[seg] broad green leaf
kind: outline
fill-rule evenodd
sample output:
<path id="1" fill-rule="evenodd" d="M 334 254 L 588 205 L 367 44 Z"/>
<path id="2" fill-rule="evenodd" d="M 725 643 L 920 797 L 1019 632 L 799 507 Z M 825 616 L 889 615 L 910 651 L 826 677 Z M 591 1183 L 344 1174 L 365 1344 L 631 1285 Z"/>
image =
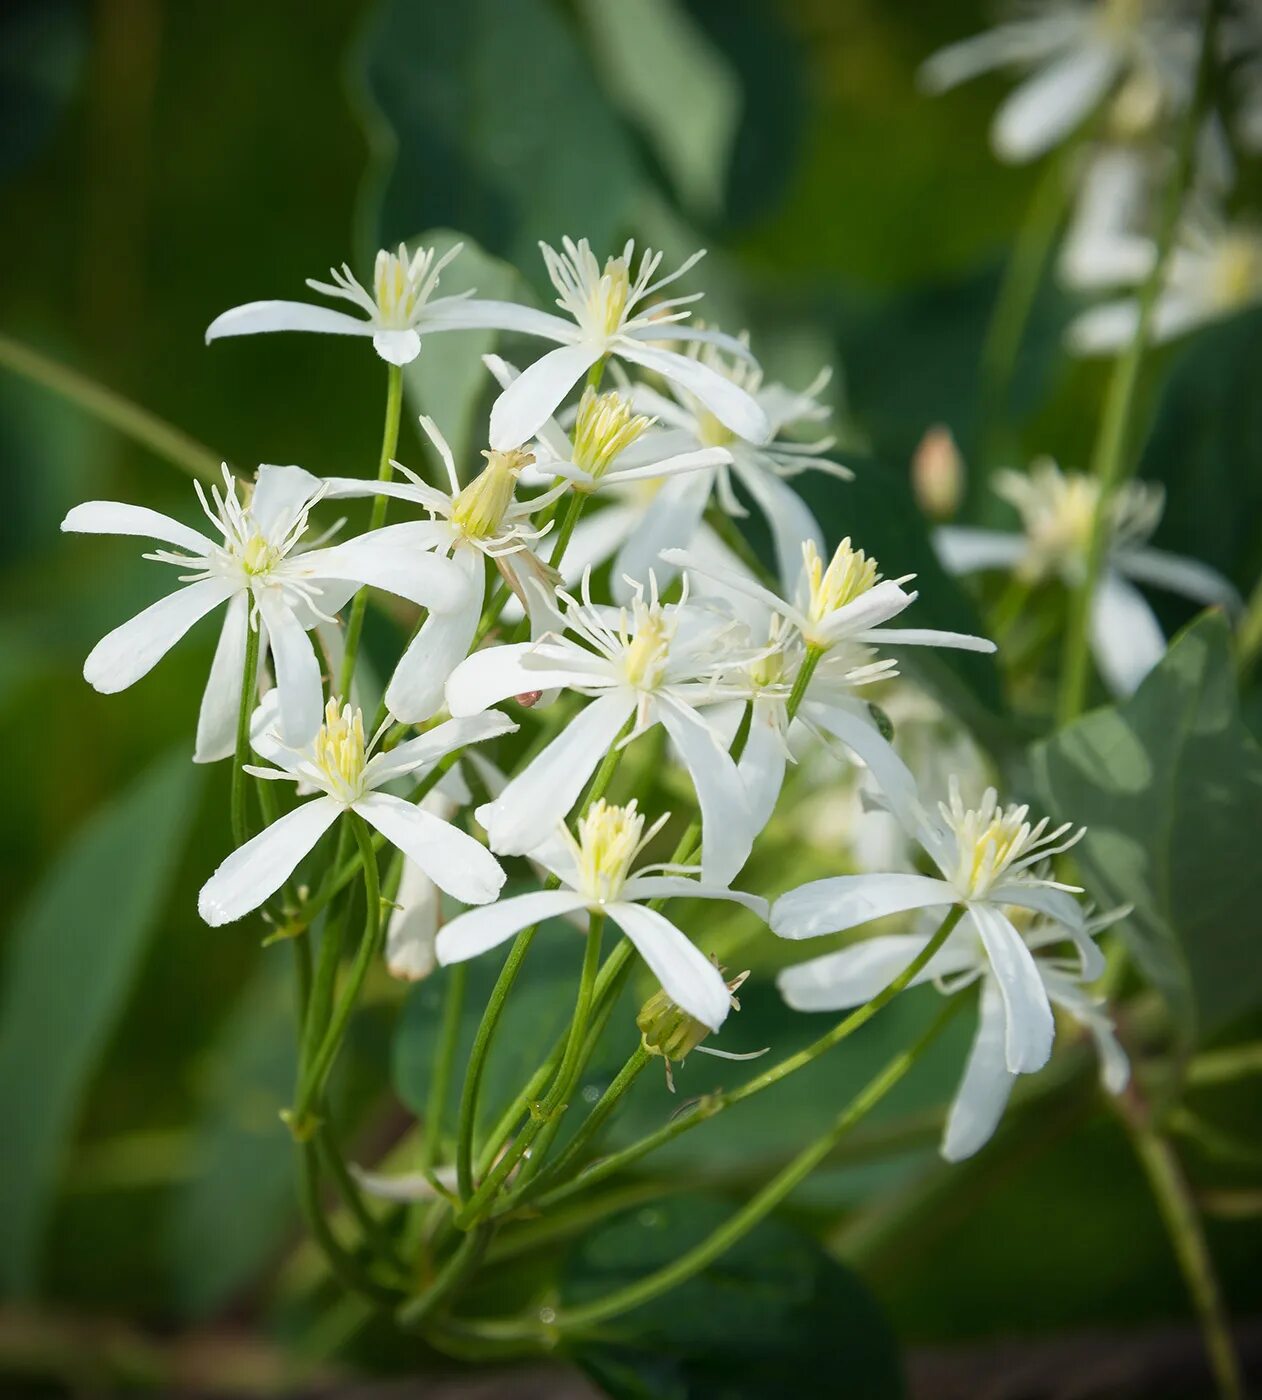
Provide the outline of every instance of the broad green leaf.
<path id="1" fill-rule="evenodd" d="M 88 27 L 84 8 L 71 0 L 11 0 L 0 17 L 0 178 L 6 178 L 26 163 L 45 141 L 77 86 L 88 47 Z"/>
<path id="2" fill-rule="evenodd" d="M 157 926 L 200 788 L 200 775 L 182 752 L 161 762 L 120 798 L 100 810 L 73 838 L 44 878 L 12 933 L 5 961 L 0 1020 L 0 1122 L 4 1123 L 5 1146 L 0 1156 L 0 1280 L 12 1292 L 30 1292 L 36 1284 L 40 1243 L 62 1162 L 96 1064 L 121 1015 L 148 942 Z"/>
<path id="3" fill-rule="evenodd" d="M 1120 927 L 1147 975 L 1161 989 L 1188 1040 L 1202 1038 L 1262 1001 L 1257 975 L 1258 908 L 1262 906 L 1262 870 L 1258 862 L 1258 835 L 1262 828 L 1262 753 L 1239 719 L 1229 629 L 1221 614 L 1208 613 L 1183 632 L 1134 696 L 1122 704 L 1093 712 L 1032 751 L 1034 775 L 1045 805 L 1057 818 L 1086 824 L 1087 836 L 1075 850 L 1092 896 L 1104 907 L 1130 903 L 1135 911 Z"/>
<path id="4" fill-rule="evenodd" d="M 480 358 L 494 349 L 499 335 L 493 331 L 466 331 L 453 337 L 441 336 L 430 339 L 425 352 L 404 369 L 404 384 L 410 410 L 433 418 L 450 445 L 462 480 L 467 480 L 484 465 L 477 453 L 485 444 L 487 428 L 475 415 L 498 387 Z M 483 252 L 476 244 L 449 229 L 433 229 L 419 236 L 417 244 L 435 247 L 439 258 L 455 245 L 463 242 L 465 248 L 443 272 L 440 289 L 443 296 L 473 291 L 482 299 L 523 300 L 519 277 L 513 268 Z M 440 465 L 438 476 L 429 479 L 446 482 Z"/>
<path id="5" fill-rule="evenodd" d="M 850 1400 L 895 1400 L 904 1393 L 896 1341 L 882 1312 L 861 1281 L 807 1237 L 774 1220 L 762 1223 L 702 1272 L 676 1289 L 602 1327 L 602 1340 L 578 1341 L 571 1348 L 576 1360 L 607 1393 L 621 1400 L 757 1400 L 770 1395 L 791 1395 L 806 1400 L 843 1395 Z M 734 1205 L 700 1195 L 674 1197 L 624 1214 L 591 1230 L 569 1256 L 559 1285 L 562 1308 L 607 1295 L 672 1262 L 729 1218 Z"/>
<path id="6" fill-rule="evenodd" d="M 468 0 L 460 4 L 419 6 L 409 0 L 383 0 L 373 15 L 359 50 L 358 64 L 380 153 L 388 156 L 376 219 L 378 242 L 391 243 L 425 228 L 440 226 L 465 230 L 486 250 L 540 273 L 536 241 L 586 236 L 601 255 L 623 231 L 640 177 L 628 138 L 594 82 L 589 63 L 559 9 L 540 0 Z"/>

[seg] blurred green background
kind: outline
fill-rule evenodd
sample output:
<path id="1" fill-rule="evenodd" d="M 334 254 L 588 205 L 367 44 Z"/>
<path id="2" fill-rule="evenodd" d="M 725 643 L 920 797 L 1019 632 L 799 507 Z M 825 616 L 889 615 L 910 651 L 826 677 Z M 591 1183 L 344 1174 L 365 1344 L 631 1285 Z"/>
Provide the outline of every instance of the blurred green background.
<path id="1" fill-rule="evenodd" d="M 302 280 L 348 258 L 362 275 L 377 244 L 455 228 L 521 271 L 520 294 L 546 300 L 536 239 L 588 235 L 599 250 L 632 234 L 675 255 L 704 243 L 709 313 L 733 328 L 747 324 L 775 376 L 803 385 L 829 360 L 844 440 L 867 465 L 857 498 L 892 567 L 922 567 L 941 617 L 976 622 L 970 601 L 933 570 L 905 483 L 911 452 L 928 426 L 948 423 L 971 466 L 979 461 L 975 368 L 1001 266 L 1037 176 L 993 161 L 986 129 L 1002 83 L 985 79 L 939 101 L 916 93 L 915 67 L 931 50 L 985 22 L 981 5 L 869 0 L 399 0 L 331 5 L 10 0 L 0 12 L 1 331 L 150 409 L 237 466 L 296 461 L 316 474 L 369 474 L 378 449 L 382 368 L 359 341 L 278 335 L 203 346 L 202 330 L 220 310 L 254 298 L 303 296 Z M 195 889 L 227 849 L 225 766 L 198 771 L 185 761 L 214 632 L 202 629 L 128 693 L 99 697 L 81 681 L 81 660 L 99 636 L 158 595 L 157 571 L 124 542 L 59 535 L 64 511 L 86 497 L 130 499 L 192 519 L 188 477 L 77 407 L 0 366 L 0 453 L 6 497 L 0 517 L 0 713 L 5 735 L 3 987 L 0 991 L 0 1287 L 0 1372 L 36 1389 L 110 1374 L 161 1375 L 162 1338 L 230 1324 L 322 1354 L 338 1350 L 335 1323 L 303 1302 L 287 1144 L 274 1115 L 290 1083 L 288 962 L 236 928 L 209 931 L 196 919 Z M 1185 1325 L 1189 1310 L 1163 1235 L 1120 1132 L 1054 1091 L 1038 1104 L 1035 1127 L 948 1177 L 923 1142 L 898 1162 L 827 1183 L 800 1208 L 863 1273 L 911 1347 L 1100 1327 Z M 1262 322 L 1247 314 L 1163 355 L 1151 383 L 1145 472 L 1165 481 L 1171 502 L 1157 542 L 1214 562 L 1247 591 L 1262 565 Z M 1046 286 L 1014 373 L 1002 451 L 1015 461 L 1036 448 L 1082 465 L 1093 437 L 1101 367 L 1066 363 L 1057 346 L 1070 306 Z M 398 998 L 384 985 L 355 1032 L 344 1091 L 369 1156 L 399 1132 L 401 1110 L 354 1087 L 387 1078 Z M 1211 1222 L 1233 1305 L 1246 1316 L 1261 1303 L 1255 1222 Z M 475 449 L 473 407 L 436 403 L 448 344 L 429 343 L 409 387 Z M 840 1095 L 900 1034 L 894 1021 L 857 1064 L 804 1088 L 805 1103 Z M 954 678 L 980 724 L 999 705 L 993 675 L 963 663 Z M 767 1119 L 709 1149 L 736 1158 L 779 1130 Z M 1250 1163 L 1199 1162 L 1209 1185 L 1252 1183 Z M 889 1216 L 841 1209 L 874 1187 L 888 1188 Z M 983 472 L 971 473 L 968 511 L 989 513 Z M 829 532 L 847 529 L 845 492 L 828 496 Z M 948 1093 L 959 1061 L 954 1050 L 931 1093 Z M 1241 1126 L 1257 1104 L 1223 1100 Z M 1165 601 L 1171 629 L 1192 614 Z M 420 456 L 406 422 L 402 457 Z"/>

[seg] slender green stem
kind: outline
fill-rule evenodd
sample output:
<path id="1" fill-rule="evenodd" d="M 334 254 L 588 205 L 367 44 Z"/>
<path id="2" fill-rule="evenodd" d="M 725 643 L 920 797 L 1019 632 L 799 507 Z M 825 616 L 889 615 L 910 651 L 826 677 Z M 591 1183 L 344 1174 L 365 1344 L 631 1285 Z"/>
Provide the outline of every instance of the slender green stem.
<path id="1" fill-rule="evenodd" d="M 579 1176 L 544 1194 L 536 1204 L 544 1210 L 610 1177 L 732 1105 L 744 1101 L 805 1067 L 863 1026 L 907 986 L 941 948 L 964 914 L 963 907 L 954 905 L 920 953 L 872 999 L 848 1015 L 817 1041 L 789 1056 L 734 1090 L 709 1095 L 697 1101 L 691 1112 L 674 1118 L 655 1131 L 600 1161 Z"/>
<path id="2" fill-rule="evenodd" d="M 1064 647 L 1057 720 L 1062 726 L 1074 720 L 1083 710 L 1088 690 L 1090 611 L 1100 580 L 1109 539 L 1115 493 L 1130 471 L 1132 427 L 1141 368 L 1150 343 L 1153 319 L 1175 244 L 1181 213 L 1194 169 L 1197 136 L 1200 130 L 1213 67 L 1218 0 L 1209 0 L 1206 7 L 1195 95 L 1185 114 L 1175 165 L 1164 196 L 1152 267 L 1139 295 L 1137 324 L 1131 343 L 1115 365 L 1107 392 L 1091 465 L 1099 488 L 1081 583 L 1073 591 Z"/>
<path id="3" fill-rule="evenodd" d="M 366 901 L 365 929 L 347 984 L 300 1085 L 291 1119 L 291 1130 L 299 1136 L 313 1131 L 315 1126 L 310 1120 L 311 1110 L 320 1096 L 337 1055 L 368 971 L 380 951 L 383 927 L 377 861 L 367 826 L 357 813 L 348 810 L 346 817 L 360 851 Z"/>
<path id="4" fill-rule="evenodd" d="M 1245 1392 L 1238 1358 L 1232 1339 L 1229 1320 L 1191 1188 L 1171 1142 L 1152 1127 L 1148 1113 L 1135 1094 L 1129 1094 L 1117 1105 L 1167 1230 L 1177 1260 L 1196 1311 L 1219 1396 L 1224 1400 L 1243 1400 Z"/>
<path id="5" fill-rule="evenodd" d="M 1187 1065 L 1186 1084 L 1193 1086 L 1231 1082 L 1239 1078 L 1255 1074 L 1262 1074 L 1262 1042 L 1253 1042 L 1216 1051 L 1205 1052 L 1193 1058 Z"/>
<path id="6" fill-rule="evenodd" d="M 1262 651 L 1262 577 L 1254 586 L 1238 626 L 1237 637 L 1237 664 L 1239 678 L 1242 686 L 1250 677 Z"/>
<path id="7" fill-rule="evenodd" d="M 0 365 L 55 393 L 192 476 L 212 483 L 221 480 L 221 459 L 209 448 L 147 410 L 80 373 L 64 366 L 6 335 L 0 335 Z"/>
<path id="8" fill-rule="evenodd" d="M 830 1153 L 848 1130 L 863 1118 L 905 1075 L 938 1036 L 959 1007 L 959 998 L 952 998 L 922 1037 L 896 1056 L 855 1096 L 826 1132 L 806 1148 L 709 1237 L 661 1269 L 629 1285 L 597 1299 L 557 1313 L 548 1323 L 548 1331 L 573 1334 L 643 1305 L 686 1282 L 735 1245 L 791 1194 Z M 537 1337 L 541 1327 L 537 1316 L 515 1320 L 462 1325 L 476 1329 L 477 1334 L 493 1339 Z"/>
<path id="9" fill-rule="evenodd" d="M 437 1052 L 428 1090 L 418 1168 L 424 1174 L 436 1164 L 459 1035 L 467 980 L 467 963 L 457 963 L 447 970 L 447 980 Z"/>
<path id="10" fill-rule="evenodd" d="M 543 1177 L 537 1178 L 537 1185 L 543 1185 L 547 1181 L 563 1178 L 570 1167 L 580 1161 L 588 1146 L 604 1126 L 652 1058 L 641 1041 L 618 1072 L 564 1151 Z"/>
<path id="11" fill-rule="evenodd" d="M 990 617 L 990 632 L 994 641 L 998 644 L 1003 642 L 1030 599 L 1032 588 L 1031 581 L 1015 573 L 1009 580 Z"/>
<path id="12" fill-rule="evenodd" d="M 550 566 L 559 571 L 575 527 L 586 505 L 590 492 L 571 490 L 567 498 L 554 539 L 549 561 Z"/>
<path id="13" fill-rule="evenodd" d="M 247 618 L 246 647 L 238 712 L 231 792 L 231 825 L 234 842 L 240 848 L 249 838 L 249 823 L 247 809 L 247 776 L 244 769 L 250 758 L 250 725 L 257 691 L 260 645 L 260 632 Z"/>
<path id="14" fill-rule="evenodd" d="M 416 1297 L 403 1304 L 396 1312 L 396 1320 L 402 1328 L 415 1328 L 421 1325 L 477 1267 L 493 1234 L 489 1227 L 479 1227 L 469 1232 L 455 1252 L 450 1256 L 429 1288 Z"/>
<path id="15" fill-rule="evenodd" d="M 322 1208 L 319 1190 L 319 1165 L 315 1143 L 297 1142 L 299 1170 L 299 1193 L 302 1212 L 311 1234 L 324 1256 L 334 1276 L 345 1289 L 363 1296 L 378 1308 L 394 1304 L 398 1295 L 377 1282 L 336 1238 Z"/>
<path id="16" fill-rule="evenodd" d="M 585 387 L 589 387 L 594 391 L 598 390 L 603 378 L 606 361 L 606 357 L 602 356 L 596 363 L 591 366 L 586 376 Z"/>
<path id="17" fill-rule="evenodd" d="M 402 369 L 395 365 L 388 365 L 386 409 L 377 481 L 390 482 L 393 472 L 393 460 L 397 450 L 402 404 Z M 339 693 L 345 702 L 351 698 L 353 680 L 367 602 L 367 588 L 362 588 L 355 594 L 348 620 L 339 684 Z M 369 529 L 375 530 L 384 526 L 389 506 L 389 497 L 381 493 L 374 498 Z"/>
<path id="18" fill-rule="evenodd" d="M 371 1212 L 358 1185 L 347 1166 L 328 1121 L 326 1106 L 321 1105 L 321 1115 L 324 1120 L 317 1134 L 316 1141 L 325 1169 L 341 1197 L 350 1211 L 371 1250 L 398 1278 L 406 1283 L 410 1278 L 410 1273 L 399 1254 L 396 1243 L 383 1223 Z"/>
<path id="19" fill-rule="evenodd" d="M 825 653 L 823 649 L 814 645 L 808 645 L 797 674 L 786 707 L 787 720 L 792 722 L 804 698 L 811 679 L 817 666 Z"/>

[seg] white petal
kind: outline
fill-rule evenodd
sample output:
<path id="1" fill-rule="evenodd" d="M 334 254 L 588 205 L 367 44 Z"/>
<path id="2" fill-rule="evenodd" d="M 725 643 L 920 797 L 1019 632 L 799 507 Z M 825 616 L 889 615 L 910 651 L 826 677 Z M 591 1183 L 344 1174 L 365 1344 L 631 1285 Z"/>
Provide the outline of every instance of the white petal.
<path id="1" fill-rule="evenodd" d="M 755 462 L 746 462 L 742 453 L 738 451 L 734 457 L 734 465 L 740 480 L 758 505 L 770 526 L 777 560 L 777 571 L 783 588 L 791 590 L 802 570 L 802 545 L 810 539 L 822 555 L 825 549 L 824 534 L 810 509 L 792 486 Z"/>
<path id="2" fill-rule="evenodd" d="M 522 305 L 491 299 L 451 297 L 431 302 L 424 310 L 421 323 L 422 331 L 470 329 L 503 330 L 538 336 L 564 344 L 572 342 L 579 332 L 573 323 L 550 313 Z"/>
<path id="3" fill-rule="evenodd" d="M 432 764 L 456 749 L 494 737 L 516 731 L 518 727 L 508 716 L 497 710 L 490 710 L 471 717 L 454 718 L 440 724 L 418 737 L 401 743 L 395 748 L 371 760 L 367 776 L 374 787 L 390 781 L 394 778 Z"/>
<path id="4" fill-rule="evenodd" d="M 233 597 L 228 607 L 203 696 L 198 721 L 194 761 L 200 763 L 214 762 L 232 755 L 235 747 L 235 733 L 243 681 L 249 607 L 248 596 L 243 592 Z"/>
<path id="5" fill-rule="evenodd" d="M 765 921 L 768 913 L 767 901 L 761 897 L 719 886 L 710 885 L 689 877 L 667 875 L 633 876 L 624 886 L 621 895 L 623 902 L 644 902 L 657 899 L 694 898 L 713 900 L 729 900 L 739 904 L 757 914 Z"/>
<path id="6" fill-rule="evenodd" d="M 436 948 L 439 963 L 445 966 L 474 957 L 502 943 L 524 928 L 554 917 L 559 917 L 585 907 L 585 898 L 571 890 L 535 892 L 516 896 L 460 914 L 439 931 Z"/>
<path id="7" fill-rule="evenodd" d="M 393 542 L 398 536 L 383 540 L 384 530 L 370 532 L 344 544 L 316 550 L 298 557 L 296 571 L 309 578 L 346 580 L 382 589 L 422 607 L 448 611 L 461 607 L 469 597 L 469 580 L 450 559 L 418 549 L 405 547 Z"/>
<path id="8" fill-rule="evenodd" d="M 1234 585 L 1217 570 L 1199 560 L 1149 548 L 1115 551 L 1112 561 L 1116 569 L 1135 581 L 1156 586 L 1184 596 L 1207 606 L 1221 605 L 1233 612 L 1241 609 L 1242 601 Z"/>
<path id="9" fill-rule="evenodd" d="M 417 330 L 410 328 L 404 329 L 380 329 L 375 332 L 372 338 L 375 351 L 381 359 L 392 365 L 400 367 L 409 364 L 417 358 L 421 349 L 421 340 Z"/>
<path id="10" fill-rule="evenodd" d="M 905 610 L 915 599 L 915 595 L 907 592 L 893 580 L 883 580 L 856 598 L 836 609 L 821 621 L 813 625 L 815 634 L 826 644 L 833 645 L 846 637 L 854 637 L 876 627 Z"/>
<path id="11" fill-rule="evenodd" d="M 111 501 L 93 501 L 78 504 L 68 512 L 61 524 L 61 531 L 136 536 L 162 541 L 190 551 L 195 557 L 204 557 L 215 548 L 207 537 L 164 514 L 147 508 Z"/>
<path id="12" fill-rule="evenodd" d="M 208 579 L 184 586 L 146 609 L 108 634 L 93 649 L 85 661 L 83 672 L 85 679 L 100 693 L 117 693 L 142 677 L 203 617 L 233 594 L 237 585 L 221 579 Z"/>
<path id="13" fill-rule="evenodd" d="M 1051 63 L 1020 85 L 1000 106 L 991 131 L 996 153 L 1003 159 L 1019 162 L 1032 159 L 1048 150 L 1078 125 L 1100 101 L 1116 73 L 1118 58 L 1110 48 L 1095 44 L 1076 49 Z"/>
<path id="14" fill-rule="evenodd" d="M 751 364 L 757 363 L 746 341 L 721 331 L 699 327 L 690 322 L 662 323 L 650 321 L 633 327 L 623 332 L 628 338 L 655 343 L 665 341 L 681 341 L 693 344 L 704 344 L 715 345 L 727 353 Z"/>
<path id="15" fill-rule="evenodd" d="M 922 65 L 917 76 L 919 86 L 926 92 L 939 94 L 976 76 L 1007 64 L 1036 56 L 1022 32 L 1029 26 L 1005 24 L 949 45 L 931 55 Z"/>
<path id="16" fill-rule="evenodd" d="M 809 882 L 780 897 L 772 906 L 770 923 L 774 932 L 785 938 L 803 939 L 850 928 L 892 914 L 915 909 L 945 906 L 957 901 L 956 891 L 944 881 L 916 874 L 891 873 L 832 877 Z"/>
<path id="17" fill-rule="evenodd" d="M 602 478 L 597 478 L 598 489 L 634 481 L 649 480 L 725 465 L 731 460 L 731 454 L 724 448 L 703 448 L 660 458 L 655 457 L 643 465 L 613 465 Z M 580 468 L 575 468 L 575 472 L 582 472 Z"/>
<path id="18" fill-rule="evenodd" d="M 354 803 L 354 809 L 427 874 L 442 890 L 466 904 L 484 904 L 496 898 L 506 877 L 498 862 L 482 844 L 453 825 L 420 807 L 385 793 L 371 792 Z"/>
<path id="19" fill-rule="evenodd" d="M 633 592 L 627 580 L 647 585 L 651 573 L 657 578 L 659 588 L 664 588 L 673 576 L 669 554 L 679 552 L 691 542 L 699 526 L 713 487 L 713 473 L 704 471 L 683 475 L 665 483 L 625 541 L 613 565 L 611 587 L 616 602 L 626 602 Z"/>
<path id="20" fill-rule="evenodd" d="M 933 531 L 932 540 L 936 553 L 945 570 L 953 574 L 963 574 L 992 569 L 1011 569 L 1025 556 L 1027 545 L 1024 535 L 987 529 L 961 526 L 942 526 Z"/>
<path id="21" fill-rule="evenodd" d="M 342 808 L 330 798 L 318 798 L 299 807 L 279 819 L 226 858 L 202 888 L 198 900 L 199 914 L 208 925 L 217 926 L 232 922 L 259 906 L 282 886 L 299 863 L 338 817 Z"/>
<path id="22" fill-rule="evenodd" d="M 619 902 L 607 906 L 607 913 L 633 943 L 669 997 L 675 1004 L 713 1030 L 719 1030 L 730 1009 L 730 994 L 722 975 L 714 963 L 697 949 L 682 932 L 660 913 L 634 904 Z"/>
<path id="23" fill-rule="evenodd" d="M 628 691 L 617 691 L 595 700 L 579 713 L 505 788 L 486 810 L 485 823 L 492 847 L 501 854 L 526 854 L 538 846 L 569 813 L 597 766 L 609 750 L 636 703 Z"/>
<path id="24" fill-rule="evenodd" d="M 808 700 L 803 707 L 803 716 L 845 744 L 863 763 L 888 803 L 890 809 L 907 831 L 915 832 L 919 800 L 916 778 L 863 709 L 862 702 L 820 701 Z"/>
<path id="25" fill-rule="evenodd" d="M 958 1162 L 974 1154 L 990 1139 L 999 1123 L 1008 1100 L 1015 1077 L 1006 1067 L 1004 1050 L 1005 1018 L 1003 1002 L 991 979 L 983 981 L 978 1025 L 963 1077 L 950 1111 L 940 1151 L 947 1161 Z"/>
<path id="26" fill-rule="evenodd" d="M 300 331 L 355 335 L 372 335 L 376 329 L 374 323 L 330 308 L 285 300 L 268 300 L 245 304 L 224 312 L 210 324 L 205 333 L 206 343 L 225 337 L 283 331 Z"/>
<path id="27" fill-rule="evenodd" d="M 742 779 L 729 753 L 724 750 L 703 720 L 693 710 L 661 694 L 658 705 L 659 716 L 692 779 L 702 819 L 702 878 L 706 883 L 727 886 L 747 861 L 756 833 Z"/>
<path id="28" fill-rule="evenodd" d="M 278 534 L 287 534 L 297 515 L 321 489 L 321 481 L 297 465 L 280 465 L 264 464 L 259 467 L 253 492 L 250 501 L 250 511 L 256 525 L 262 534 L 274 540 Z"/>
<path id="29" fill-rule="evenodd" d="M 563 346 L 546 354 L 527 369 L 495 400 L 490 417 L 490 442 L 493 449 L 505 450 L 517 447 L 535 435 L 576 383 L 601 356 L 602 351 L 585 344 Z"/>
<path id="30" fill-rule="evenodd" d="M 611 504 L 586 511 L 574 529 L 561 566 L 562 576 L 568 587 L 579 581 L 587 567 L 595 568 L 612 556 L 624 540 L 628 538 L 644 515 L 643 509 L 634 505 Z"/>
<path id="31" fill-rule="evenodd" d="M 616 353 L 622 358 L 656 372 L 691 393 L 728 428 L 746 441 L 757 444 L 767 441 L 771 430 L 767 416 L 751 396 L 733 382 L 701 362 L 688 356 L 649 346 L 622 336 L 616 343 Z"/>
<path id="32" fill-rule="evenodd" d="M 309 638 L 278 589 L 263 586 L 255 591 L 255 600 L 267 628 L 280 698 L 280 733 L 285 743 L 294 747 L 304 745 L 314 738 L 323 718 L 324 698 L 320 665 Z"/>
<path id="33" fill-rule="evenodd" d="M 388 921 L 385 954 L 388 969 L 392 976 L 407 981 L 421 981 L 430 975 L 438 964 L 435 946 L 441 915 L 441 895 L 433 881 L 416 863 L 405 859 L 394 908 Z"/>
<path id="34" fill-rule="evenodd" d="M 803 1012 L 842 1010 L 864 1004 L 886 988 L 925 947 L 928 940 L 924 934 L 871 937 L 840 950 L 782 970 L 776 983 L 787 1005 Z M 976 956 L 966 943 L 950 940 L 908 984 L 916 985 L 975 966 Z"/>
<path id="35" fill-rule="evenodd" d="M 1013 1074 L 1033 1072 L 1041 1068 L 1050 1056 L 1054 1034 L 1054 1022 L 1048 997 L 1034 957 L 1016 929 L 1000 911 L 987 904 L 970 904 L 970 914 L 985 947 L 993 975 L 1003 999 L 1006 1018 L 1005 1051 L 1007 1068 Z"/>
<path id="36" fill-rule="evenodd" d="M 663 550 L 663 556 L 667 562 L 684 569 L 702 574 L 761 604 L 771 612 L 792 618 L 797 615 L 792 606 L 749 576 L 735 569 L 700 557 L 692 551 L 681 549 Z"/>
<path id="37" fill-rule="evenodd" d="M 881 645 L 923 645 L 970 651 L 990 655 L 998 650 L 996 644 L 987 638 L 953 632 L 922 628 L 877 628 L 869 631 L 854 634 L 856 640 Z"/>
<path id="38" fill-rule="evenodd" d="M 1101 579 L 1091 604 L 1090 623 L 1092 650 L 1101 675 L 1111 692 L 1120 696 L 1130 695 L 1165 654 L 1166 641 L 1154 613 L 1140 592 L 1113 570 L 1108 568 Z"/>
<path id="39" fill-rule="evenodd" d="M 1069 347 L 1074 353 L 1088 355 L 1113 353 L 1132 343 L 1138 324 L 1138 306 L 1134 300 L 1125 299 L 1105 303 L 1092 308 L 1073 320 L 1066 331 L 1066 339 Z"/>
<path id="40" fill-rule="evenodd" d="M 787 760 L 786 744 L 772 707 L 756 701 L 747 740 L 738 765 L 738 770 L 745 788 L 750 809 L 751 820 L 756 831 L 761 831 L 771 818 L 782 788 Z"/>
<path id="41" fill-rule="evenodd" d="M 515 643 L 487 648 L 473 654 L 455 668 L 447 682 L 446 693 L 448 707 L 454 716 L 474 714 L 509 697 L 524 693 L 561 687 L 598 685 L 610 677 L 610 666 L 602 659 L 566 642 L 555 648 L 541 648 L 535 643 Z M 572 658 L 572 665 L 564 664 L 567 657 Z"/>
<path id="42" fill-rule="evenodd" d="M 459 609 L 429 614 L 401 657 L 385 693 L 386 705 L 396 718 L 406 723 L 417 723 L 430 717 L 443 703 L 446 683 L 455 669 L 466 657 L 477 633 L 483 602 L 485 574 L 482 554 L 466 550 L 458 557 L 468 561 L 465 571 L 471 588 L 466 603 Z"/>

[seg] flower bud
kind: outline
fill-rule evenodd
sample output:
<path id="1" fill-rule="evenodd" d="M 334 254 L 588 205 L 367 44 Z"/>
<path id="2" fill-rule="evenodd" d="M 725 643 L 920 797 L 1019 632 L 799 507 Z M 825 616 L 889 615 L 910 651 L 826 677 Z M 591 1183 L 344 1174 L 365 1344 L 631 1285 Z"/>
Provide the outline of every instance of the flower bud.
<path id="1" fill-rule="evenodd" d="M 937 424 L 926 431 L 913 455 L 911 472 L 914 495 L 922 511 L 932 519 L 947 520 L 954 516 L 960 505 L 964 482 L 964 463 L 949 428 Z"/>
<path id="2" fill-rule="evenodd" d="M 664 1058 L 668 1085 L 673 1093 L 672 1061 L 680 1063 L 712 1033 L 710 1028 L 674 1003 L 664 990 L 659 990 L 646 1001 L 636 1016 L 636 1024 L 641 1033 L 642 1048 L 648 1053 Z M 748 969 L 727 983 L 733 1009 L 738 1010 L 740 1005 L 735 993 L 750 974 Z"/>
<path id="3" fill-rule="evenodd" d="M 578 409 L 574 432 L 574 462 L 595 480 L 601 477 L 614 459 L 637 440 L 655 422 L 651 417 L 634 414 L 630 402 L 616 391 L 599 395 L 589 386 L 584 391 Z M 593 489 L 576 483 L 575 490 Z"/>

